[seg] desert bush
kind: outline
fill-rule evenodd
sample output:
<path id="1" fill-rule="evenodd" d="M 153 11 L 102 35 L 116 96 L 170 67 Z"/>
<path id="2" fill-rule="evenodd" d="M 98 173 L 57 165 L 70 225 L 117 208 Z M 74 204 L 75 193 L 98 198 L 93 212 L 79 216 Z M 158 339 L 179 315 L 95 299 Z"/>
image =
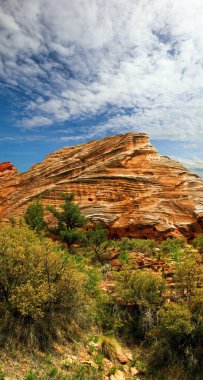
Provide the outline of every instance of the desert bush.
<path id="1" fill-rule="evenodd" d="M 197 247 L 199 251 L 202 255 L 203 253 L 203 234 L 199 234 L 193 241 L 193 245 L 196 249 Z"/>
<path id="2" fill-rule="evenodd" d="M 192 319 L 191 314 L 186 304 L 182 303 L 181 304 L 171 303 L 172 304 L 167 304 L 162 307 L 159 312 L 159 325 L 160 335 L 168 340 L 172 344 L 177 348 L 178 343 L 184 339 L 186 335 L 187 336 L 192 333 L 194 327 L 192 323 Z"/>
<path id="3" fill-rule="evenodd" d="M 166 254 L 175 261 L 178 261 L 183 256 L 184 252 L 184 250 L 183 249 L 186 244 L 186 239 L 184 238 L 167 238 L 166 240 L 161 243 L 160 247 L 164 254 Z"/>
<path id="4" fill-rule="evenodd" d="M 176 263 L 175 268 L 174 278 L 176 285 L 177 290 L 179 294 L 179 297 L 183 297 L 188 298 L 195 293 L 197 287 L 201 279 L 201 269 L 198 265 L 196 261 L 196 259 L 194 255 L 187 253 L 189 254 L 186 253 L 179 262 Z"/>
<path id="5" fill-rule="evenodd" d="M 119 353 L 122 353 L 122 349 L 119 343 L 114 337 L 110 336 L 105 336 L 103 335 L 98 337 L 98 343 L 97 341 L 98 347 L 98 351 L 100 351 L 103 356 L 112 361 L 115 361 L 118 357 Z"/>
<path id="6" fill-rule="evenodd" d="M 188 304 L 189 309 L 191 313 L 194 329 L 191 338 L 190 346 L 188 352 L 188 358 L 192 364 L 191 367 L 194 367 L 198 369 L 202 374 L 203 370 L 203 295 L 202 288 L 198 289 L 196 289 L 196 291 L 194 295 L 190 297 Z"/>
<path id="7" fill-rule="evenodd" d="M 122 309 L 119 304 L 117 304 L 114 298 L 109 294 L 104 294 L 102 293 L 98 296 L 97 294 L 96 303 L 96 319 L 95 317 L 96 324 L 99 330 L 103 332 L 103 334 L 113 335 L 117 336 L 122 331 L 124 322 L 122 321 L 125 321 L 125 310 L 122 310 Z"/>
<path id="8" fill-rule="evenodd" d="M 125 269 L 116 275 L 117 281 L 115 292 L 116 292 L 116 298 L 121 310 L 120 315 L 124 315 L 122 320 L 123 326 L 122 330 L 124 335 L 129 335 L 143 339 L 149 330 L 156 324 L 157 318 L 157 311 L 164 302 L 164 297 L 163 295 L 165 287 L 165 281 L 157 275 L 148 270 L 127 270 Z"/>
<path id="9" fill-rule="evenodd" d="M 122 270 L 120 273 L 116 275 L 117 281 L 117 294 L 126 302 L 131 302 L 136 304 L 142 307 L 147 307 L 153 305 L 160 305 L 163 301 L 163 292 L 165 288 L 165 281 L 156 274 L 149 270 L 140 270 L 138 269 L 134 271 Z"/>
<path id="10" fill-rule="evenodd" d="M 163 367 L 168 365 L 181 364 L 185 371 L 190 373 L 191 378 L 197 378 L 201 367 L 202 355 L 202 343 L 197 341 L 196 326 L 191 311 L 186 303 L 182 302 L 178 304 L 173 303 L 164 305 L 158 313 L 158 324 L 150 333 L 152 339 L 152 343 L 150 349 L 150 364 L 156 367 Z"/>
<path id="11" fill-rule="evenodd" d="M 37 236 L 35 232 L 26 227 L 16 227 L 0 226 L 0 343 L 2 344 L 7 340 L 21 341 L 34 343 L 44 346 L 48 345 L 51 340 L 58 337 L 61 333 L 68 334 L 72 331 L 73 326 L 82 326 L 85 322 L 85 317 L 88 303 L 85 288 L 87 277 L 79 268 L 73 257 L 65 255 L 63 251 L 58 244 L 54 243 L 50 240 Z"/>
<path id="12" fill-rule="evenodd" d="M 131 238 L 133 239 L 126 238 L 122 238 L 120 244 L 120 250 L 122 251 L 126 251 L 135 250 L 138 252 L 149 254 L 152 254 L 154 249 L 157 245 L 155 241 L 150 239 L 137 239 Z"/>

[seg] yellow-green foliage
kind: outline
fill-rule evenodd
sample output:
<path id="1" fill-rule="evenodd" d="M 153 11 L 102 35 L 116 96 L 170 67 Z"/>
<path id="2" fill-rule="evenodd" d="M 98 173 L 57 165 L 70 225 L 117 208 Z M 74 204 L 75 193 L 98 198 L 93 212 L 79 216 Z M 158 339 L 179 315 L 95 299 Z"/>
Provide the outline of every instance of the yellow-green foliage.
<path id="1" fill-rule="evenodd" d="M 196 259 L 194 254 L 188 252 L 177 264 L 176 262 L 175 268 L 174 279 L 177 285 L 176 285 L 181 297 L 189 298 L 187 297 L 189 297 L 196 292 L 196 289 L 201 280 L 201 267 L 197 264 Z"/>
<path id="2" fill-rule="evenodd" d="M 26 326 L 34 326 L 35 330 L 34 336 L 38 333 L 42 335 L 42 331 L 51 329 L 54 336 L 57 330 L 69 324 L 74 320 L 74 324 L 81 323 L 84 317 L 86 306 L 86 302 L 84 286 L 86 279 L 85 275 L 79 271 L 78 267 L 73 258 L 62 250 L 59 245 L 46 238 L 38 237 L 35 232 L 26 227 L 14 227 L 0 226 L 0 314 L 1 330 L 8 329 L 8 326 L 15 331 L 16 321 L 22 326 L 22 335 L 26 335 L 23 329 Z"/>
<path id="3" fill-rule="evenodd" d="M 162 295 L 165 287 L 165 283 L 163 279 L 158 276 L 150 271 L 146 270 L 141 270 L 125 270 L 121 271 L 117 277 L 118 281 L 117 286 L 117 291 L 120 295 L 124 301 L 131 302 L 136 304 L 140 306 L 144 306 L 159 305 L 162 301 Z"/>
<path id="4" fill-rule="evenodd" d="M 159 308 L 164 301 L 163 292 L 164 292 L 165 284 L 164 280 L 157 275 L 148 270 L 128 270 L 125 267 L 117 276 L 116 293 L 117 295 L 118 305 L 120 305 L 121 331 L 128 339 L 136 338 L 143 339 L 147 333 L 156 323 L 157 319 L 156 315 Z"/>
<path id="5" fill-rule="evenodd" d="M 124 251 L 126 251 L 135 250 L 135 251 L 147 254 L 152 254 L 157 245 L 155 241 L 150 239 L 138 239 L 130 238 L 132 239 L 127 238 L 123 238 L 120 242 L 120 248 L 121 252 Z"/>
<path id="6" fill-rule="evenodd" d="M 105 357 L 113 361 L 116 359 L 120 352 L 121 353 L 122 353 L 122 349 L 119 343 L 114 337 L 106 336 L 100 336 L 98 340 L 98 348 Z"/>
<path id="7" fill-rule="evenodd" d="M 175 261 L 179 261 L 183 255 L 184 253 L 184 249 L 183 249 L 186 244 L 186 240 L 183 238 L 178 238 L 180 239 L 174 238 L 167 238 L 166 240 L 161 243 L 160 247 L 163 253 L 169 255 L 169 257 Z"/>
<path id="8" fill-rule="evenodd" d="M 191 314 L 187 306 L 183 303 L 179 304 L 174 303 L 163 306 L 165 307 L 161 308 L 158 314 L 159 316 L 159 324 L 160 334 L 167 337 L 168 340 L 172 339 L 173 343 L 177 342 L 181 339 L 189 334 L 193 331 L 194 327 L 192 323 L 192 319 Z"/>
<path id="9" fill-rule="evenodd" d="M 200 253 L 203 254 L 203 234 L 199 234 L 193 241 L 193 243 L 194 247 L 198 248 Z"/>

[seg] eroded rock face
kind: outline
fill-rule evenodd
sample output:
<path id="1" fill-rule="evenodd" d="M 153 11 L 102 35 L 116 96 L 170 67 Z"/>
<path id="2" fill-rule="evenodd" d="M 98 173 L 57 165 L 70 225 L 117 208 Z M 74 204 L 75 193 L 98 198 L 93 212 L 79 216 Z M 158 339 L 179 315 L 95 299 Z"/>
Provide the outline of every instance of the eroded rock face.
<path id="1" fill-rule="evenodd" d="M 4 162 L 0 164 L 0 215 L 5 212 L 7 205 L 7 201 L 9 197 L 10 194 L 15 191 L 17 184 L 18 186 L 19 180 L 19 173 L 17 169 L 9 162 Z"/>
<path id="2" fill-rule="evenodd" d="M 98 141 L 94 141 L 84 144 L 62 149 L 47 156 L 43 162 L 32 167 L 28 172 L 14 176 L 16 183 L 0 202 L 0 216 L 19 218 L 25 211 L 29 204 L 40 197 L 44 205 L 53 205 L 58 207 L 62 201 L 61 192 L 75 193 L 75 201 L 79 203 L 82 212 L 94 222 L 101 220 L 109 226 L 110 235 L 114 237 L 118 236 L 155 237 L 178 236 L 182 234 L 191 237 L 198 232 L 203 231 L 203 181 L 196 175 L 191 173 L 179 163 L 158 154 L 156 150 L 150 143 L 147 135 L 142 133 L 129 133 L 122 135 L 111 136 Z"/>

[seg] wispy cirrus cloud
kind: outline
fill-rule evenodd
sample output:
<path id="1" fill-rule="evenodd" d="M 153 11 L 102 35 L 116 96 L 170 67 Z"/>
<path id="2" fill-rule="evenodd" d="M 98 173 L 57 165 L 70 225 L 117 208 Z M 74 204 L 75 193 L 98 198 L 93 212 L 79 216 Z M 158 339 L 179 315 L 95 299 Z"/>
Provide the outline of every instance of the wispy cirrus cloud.
<path id="1" fill-rule="evenodd" d="M 203 171 L 203 160 L 197 157 L 195 157 L 192 159 L 188 159 L 180 157 L 172 157 L 176 160 L 183 163 L 184 164 L 189 167 L 195 169 L 202 169 Z"/>
<path id="2" fill-rule="evenodd" d="M 17 124 L 23 128 L 32 129 L 38 127 L 48 127 L 72 120 L 92 118 L 96 120 L 83 133 L 98 136 L 114 132 L 118 133 L 130 130 L 145 131 L 153 138 L 186 141 L 203 140 L 203 31 L 202 27 L 203 9 L 202 0 L 110 0 L 67 0 L 34 0 L 2 0 L 0 7 L 0 78 L 3 85 L 22 92 L 26 96 Z M 106 120 L 98 121 L 99 116 L 104 114 Z"/>
<path id="3" fill-rule="evenodd" d="M 176 160 L 176 161 L 181 162 L 184 166 L 188 168 L 193 172 L 197 174 L 203 179 L 203 159 L 201 159 L 198 157 L 194 157 L 190 159 L 183 158 L 183 157 L 176 156 L 172 158 Z"/>

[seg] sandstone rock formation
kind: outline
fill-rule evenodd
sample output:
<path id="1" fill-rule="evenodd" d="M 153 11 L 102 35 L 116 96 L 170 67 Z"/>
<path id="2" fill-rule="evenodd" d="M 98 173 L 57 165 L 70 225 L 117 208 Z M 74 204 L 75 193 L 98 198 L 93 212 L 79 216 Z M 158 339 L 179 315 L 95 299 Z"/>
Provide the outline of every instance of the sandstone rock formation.
<path id="1" fill-rule="evenodd" d="M 4 162 L 0 164 L 0 217 L 3 212 L 4 212 L 6 207 L 7 199 L 12 192 L 14 192 L 19 182 L 19 173 L 15 167 L 9 162 Z"/>
<path id="2" fill-rule="evenodd" d="M 167 157 L 159 155 L 154 147 L 150 143 L 147 135 L 143 133 L 127 133 L 127 134 L 112 136 L 96 141 L 61 149 L 47 156 L 43 162 L 34 166 L 27 172 L 19 175 L 18 171 L 10 164 L 0 164 L 0 218 L 13 218 L 19 219 L 25 211 L 30 203 L 40 198 L 45 205 L 59 206 L 62 201 L 61 192 L 75 193 L 75 201 L 79 203 L 82 212 L 94 222 L 101 220 L 108 225 L 111 236 L 131 236 L 147 238 L 152 237 L 158 238 L 169 236 L 178 236 L 182 234 L 191 238 L 195 233 L 203 231 L 203 181 L 196 175 L 191 173 L 179 163 Z"/>

